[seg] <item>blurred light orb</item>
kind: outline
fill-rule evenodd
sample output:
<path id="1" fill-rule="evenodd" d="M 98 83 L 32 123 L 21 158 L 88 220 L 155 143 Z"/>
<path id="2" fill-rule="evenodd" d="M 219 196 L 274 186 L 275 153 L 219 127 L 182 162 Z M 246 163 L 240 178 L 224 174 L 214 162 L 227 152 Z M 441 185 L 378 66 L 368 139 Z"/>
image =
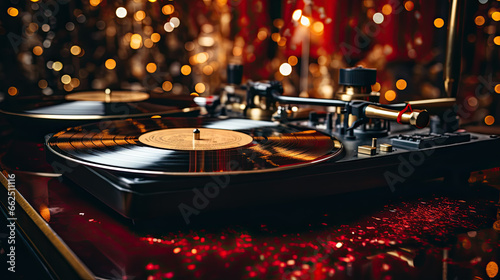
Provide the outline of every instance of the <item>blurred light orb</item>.
<path id="1" fill-rule="evenodd" d="M 71 54 L 77 56 L 81 53 L 81 47 L 80 47 L 76 45 L 75 45 L 71 47 L 70 50 Z"/>
<path id="2" fill-rule="evenodd" d="M 43 53 L 43 48 L 39 46 L 35 46 L 33 49 L 33 53 L 38 56 L 42 55 Z"/>
<path id="3" fill-rule="evenodd" d="M 120 7 L 116 9 L 116 16 L 119 18 L 125 18 L 127 15 L 127 11 L 124 7 Z"/>
<path id="4" fill-rule="evenodd" d="M 201 94 L 201 93 L 205 92 L 206 88 L 205 84 L 201 83 L 197 83 L 195 86 L 195 90 L 196 92 Z"/>
<path id="5" fill-rule="evenodd" d="M 147 72 L 152 73 L 156 72 L 157 68 L 156 64 L 154 63 L 148 63 L 146 67 Z"/>
<path id="6" fill-rule="evenodd" d="M 7 12 L 10 16 L 15 17 L 19 14 L 19 13 L 18 9 L 17 9 L 13 7 L 9 7 L 7 10 Z"/>
<path id="7" fill-rule="evenodd" d="M 155 43 L 159 42 L 161 38 L 161 35 L 158 33 L 155 33 L 151 34 L 151 40 Z"/>
<path id="8" fill-rule="evenodd" d="M 105 63 L 105 67 L 110 70 L 114 69 L 116 66 L 116 61 L 113 59 L 107 59 Z"/>
<path id="9" fill-rule="evenodd" d="M 18 94 L 18 89 L 15 87 L 12 86 L 8 88 L 8 93 L 10 96 L 14 96 Z"/>
<path id="10" fill-rule="evenodd" d="M 298 9 L 294 11 L 292 15 L 292 19 L 296 21 L 299 21 L 300 17 L 301 19 L 302 14 L 302 10 Z"/>
<path id="11" fill-rule="evenodd" d="M 61 62 L 57 61 L 52 64 L 52 68 L 54 71 L 58 71 L 62 70 L 63 66 L 63 64 Z"/>
<path id="12" fill-rule="evenodd" d="M 285 76 L 289 76 L 292 72 L 292 66 L 288 63 L 284 63 L 279 67 L 279 71 L 281 75 Z"/>
<path id="13" fill-rule="evenodd" d="M 477 26 L 481 26 L 484 25 L 485 21 L 485 18 L 482 16 L 477 16 L 475 19 L 475 23 Z"/>
<path id="14" fill-rule="evenodd" d="M 384 15 L 382 13 L 378 12 L 373 15 L 373 20 L 376 24 L 380 24 L 383 23 L 384 19 Z"/>
<path id="15" fill-rule="evenodd" d="M 307 27 L 311 25 L 311 22 L 309 18 L 304 16 L 302 16 L 300 20 L 300 22 L 303 26 Z"/>
<path id="16" fill-rule="evenodd" d="M 494 41 L 495 44 L 500 46 L 500 36 L 496 36 L 493 41 Z"/>
<path id="17" fill-rule="evenodd" d="M 387 101 L 392 101 L 396 99 L 396 92 L 392 90 L 390 90 L 386 92 L 384 96 Z"/>
<path id="18" fill-rule="evenodd" d="M 170 22 L 166 22 L 164 25 L 164 30 L 167 32 L 172 32 L 174 29 L 174 27 Z"/>
<path id="19" fill-rule="evenodd" d="M 402 90 L 406 89 L 407 85 L 407 82 L 403 79 L 399 79 L 396 83 L 396 87 L 400 90 Z"/>
<path id="20" fill-rule="evenodd" d="M 66 84 L 70 84 L 71 80 L 71 77 L 68 75 L 66 74 L 61 77 L 61 82 L 66 85 Z"/>
<path id="21" fill-rule="evenodd" d="M 181 68 L 181 72 L 182 74 L 187 76 L 188 75 L 191 73 L 191 67 L 188 65 L 183 65 Z"/>
<path id="22" fill-rule="evenodd" d="M 162 88 L 164 91 L 168 91 L 172 90 L 173 85 L 172 84 L 170 81 L 166 81 L 162 84 Z"/>
<path id="23" fill-rule="evenodd" d="M 173 13 L 174 11 L 175 10 L 173 5 L 169 4 L 168 4 L 162 7 L 162 13 L 165 15 L 169 15 Z"/>
<path id="24" fill-rule="evenodd" d="M 177 28 L 180 24 L 180 19 L 176 17 L 172 17 L 170 20 L 170 24 L 175 28 Z"/>
<path id="25" fill-rule="evenodd" d="M 441 18 L 437 18 L 434 20 L 434 24 L 436 28 L 442 28 L 444 25 L 444 20 Z"/>
<path id="26" fill-rule="evenodd" d="M 493 116 L 489 115 L 485 117 L 484 121 L 486 125 L 493 125 L 495 122 L 495 118 Z"/>
<path id="27" fill-rule="evenodd" d="M 491 16 L 494 21 L 500 21 L 500 12 L 493 12 Z"/>
<path id="28" fill-rule="evenodd" d="M 414 3 L 411 1 L 407 1 L 404 5 L 406 10 L 408 11 L 412 11 L 414 8 Z"/>

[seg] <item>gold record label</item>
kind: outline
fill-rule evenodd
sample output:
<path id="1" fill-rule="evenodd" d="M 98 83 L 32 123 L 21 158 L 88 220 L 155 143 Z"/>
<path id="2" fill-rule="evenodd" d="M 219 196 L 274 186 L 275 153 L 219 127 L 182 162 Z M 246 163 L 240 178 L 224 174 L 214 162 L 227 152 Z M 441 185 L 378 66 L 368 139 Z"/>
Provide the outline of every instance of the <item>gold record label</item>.
<path id="1" fill-rule="evenodd" d="M 143 92 L 131 91 L 108 91 L 108 93 L 105 91 L 88 91 L 86 92 L 82 92 L 72 93 L 65 96 L 65 99 L 69 101 L 91 101 L 108 102 L 106 103 L 113 102 L 137 102 L 146 100 L 149 98 L 149 94 Z"/>
<path id="2" fill-rule="evenodd" d="M 254 138 L 244 133 L 228 130 L 203 128 L 199 128 L 199 139 L 196 140 L 195 134 L 194 132 L 195 128 L 174 128 L 172 129 L 166 129 L 149 132 L 144 134 L 139 137 L 139 141 L 146 145 L 159 148 L 175 150 L 196 151 L 216 150 L 229 149 L 241 147 L 250 144 Z"/>

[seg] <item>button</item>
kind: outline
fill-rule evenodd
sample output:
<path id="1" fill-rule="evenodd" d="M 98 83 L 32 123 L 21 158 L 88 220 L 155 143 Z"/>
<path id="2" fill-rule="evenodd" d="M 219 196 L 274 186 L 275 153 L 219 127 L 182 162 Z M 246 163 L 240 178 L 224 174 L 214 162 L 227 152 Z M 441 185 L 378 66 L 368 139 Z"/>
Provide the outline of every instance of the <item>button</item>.
<path id="1" fill-rule="evenodd" d="M 393 147 L 392 145 L 383 143 L 384 144 L 380 144 L 380 151 L 385 152 L 391 152 L 393 151 Z"/>

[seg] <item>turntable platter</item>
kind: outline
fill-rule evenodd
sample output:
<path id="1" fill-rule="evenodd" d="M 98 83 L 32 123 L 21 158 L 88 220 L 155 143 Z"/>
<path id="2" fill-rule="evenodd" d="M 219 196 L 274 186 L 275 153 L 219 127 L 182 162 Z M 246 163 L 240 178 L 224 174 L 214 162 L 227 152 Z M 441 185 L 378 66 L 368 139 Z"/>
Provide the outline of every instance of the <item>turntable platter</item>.
<path id="1" fill-rule="evenodd" d="M 73 128 L 57 133 L 47 141 L 48 150 L 61 158 L 81 164 L 104 169 L 142 174 L 171 175 L 208 175 L 221 172 L 240 173 L 269 172 L 301 167 L 340 157 L 343 148 L 341 142 L 330 136 L 314 130 L 305 130 L 295 127 L 268 122 L 234 119 L 163 118 L 159 119 L 132 119 L 106 122 Z M 193 129 L 198 129 L 202 135 L 199 140 L 194 140 Z"/>

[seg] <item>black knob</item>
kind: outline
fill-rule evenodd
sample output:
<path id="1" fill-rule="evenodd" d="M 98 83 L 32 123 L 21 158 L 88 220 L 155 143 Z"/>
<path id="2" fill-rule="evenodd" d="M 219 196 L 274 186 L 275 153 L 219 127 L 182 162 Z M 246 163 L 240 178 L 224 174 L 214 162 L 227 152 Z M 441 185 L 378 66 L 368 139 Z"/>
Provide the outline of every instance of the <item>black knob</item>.
<path id="1" fill-rule="evenodd" d="M 239 64 L 228 64 L 227 69 L 227 82 L 230 84 L 234 84 L 238 85 L 241 84 L 242 80 L 243 72 L 243 66 Z"/>
<path id="2" fill-rule="evenodd" d="M 339 74 L 339 84 L 349 86 L 370 86 L 376 83 L 376 69 L 364 68 L 359 66 L 352 68 L 340 69 Z"/>
<path id="3" fill-rule="evenodd" d="M 311 122 L 313 124 L 317 124 L 319 120 L 319 118 L 317 112 L 313 112 L 315 111 L 309 113 L 309 122 Z"/>

